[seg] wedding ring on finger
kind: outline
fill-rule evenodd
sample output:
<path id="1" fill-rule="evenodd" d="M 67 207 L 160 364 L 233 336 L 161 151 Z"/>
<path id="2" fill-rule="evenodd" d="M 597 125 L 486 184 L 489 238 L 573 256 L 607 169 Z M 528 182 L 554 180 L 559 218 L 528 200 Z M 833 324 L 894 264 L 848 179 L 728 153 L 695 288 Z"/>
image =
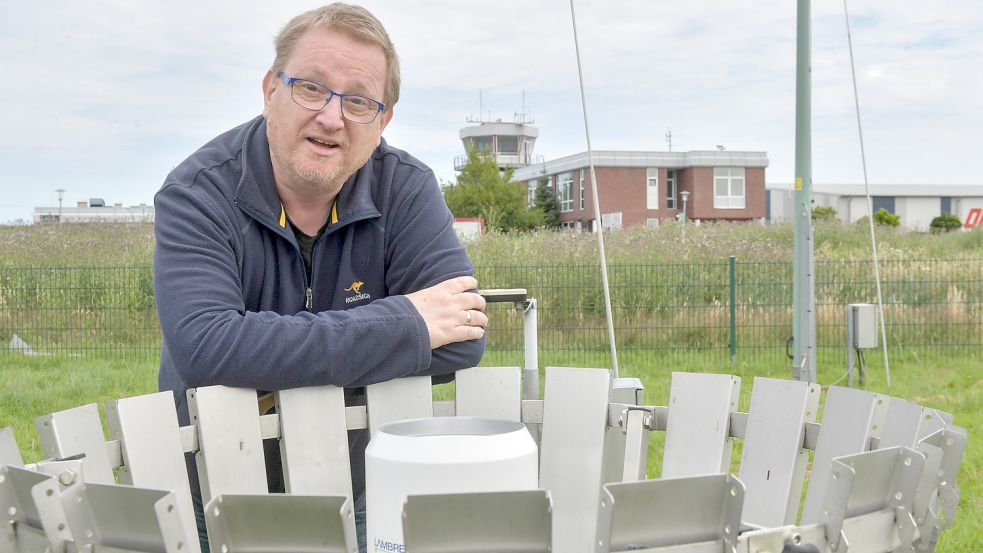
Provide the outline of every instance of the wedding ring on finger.
<path id="1" fill-rule="evenodd" d="M 470 310 L 465 310 L 466 314 L 466 317 L 465 326 L 470 326 L 472 321 L 472 311 Z"/>

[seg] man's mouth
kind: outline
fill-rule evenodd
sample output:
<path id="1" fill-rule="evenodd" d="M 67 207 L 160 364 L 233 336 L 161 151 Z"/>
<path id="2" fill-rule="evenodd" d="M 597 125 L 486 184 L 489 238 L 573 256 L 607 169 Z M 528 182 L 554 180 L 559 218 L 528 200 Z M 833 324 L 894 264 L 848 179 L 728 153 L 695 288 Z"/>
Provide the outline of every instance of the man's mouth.
<path id="1" fill-rule="evenodd" d="M 341 147 L 337 142 L 327 139 L 323 139 L 312 137 L 308 137 L 307 140 L 320 147 L 324 147 L 333 149 Z"/>

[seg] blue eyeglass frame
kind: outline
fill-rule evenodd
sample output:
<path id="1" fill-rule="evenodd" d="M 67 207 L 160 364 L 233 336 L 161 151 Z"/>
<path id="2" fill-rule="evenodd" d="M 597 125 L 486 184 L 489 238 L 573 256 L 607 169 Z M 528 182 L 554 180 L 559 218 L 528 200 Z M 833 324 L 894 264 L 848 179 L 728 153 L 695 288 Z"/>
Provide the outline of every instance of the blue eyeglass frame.
<path id="1" fill-rule="evenodd" d="M 386 109 L 386 105 L 382 102 L 369 97 L 357 94 L 352 94 L 338 93 L 321 83 L 308 79 L 287 76 L 282 70 L 279 74 L 280 80 L 292 88 L 294 83 L 298 81 L 309 82 L 322 87 L 330 93 L 325 101 L 325 107 L 330 101 L 330 99 L 336 96 L 339 97 L 339 102 L 343 102 L 345 97 L 354 97 L 367 99 L 377 103 L 379 107 L 375 117 Z M 362 124 L 367 124 L 372 122 L 376 119 L 374 117 L 372 121 Z M 357 120 L 352 122 L 359 123 Z"/>

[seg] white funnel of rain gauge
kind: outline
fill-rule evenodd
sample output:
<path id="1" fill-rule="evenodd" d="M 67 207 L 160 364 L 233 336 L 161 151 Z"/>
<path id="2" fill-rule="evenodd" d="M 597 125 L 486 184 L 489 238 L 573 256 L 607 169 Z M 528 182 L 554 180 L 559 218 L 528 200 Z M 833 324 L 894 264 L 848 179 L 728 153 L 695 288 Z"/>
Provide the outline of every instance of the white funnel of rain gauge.
<path id="1" fill-rule="evenodd" d="M 538 489 L 538 453 L 536 444 L 523 424 L 515 421 L 472 417 L 440 417 L 393 422 L 380 426 L 366 449 L 366 495 L 368 551 L 403 552 L 402 508 L 408 495 L 529 490 Z"/>

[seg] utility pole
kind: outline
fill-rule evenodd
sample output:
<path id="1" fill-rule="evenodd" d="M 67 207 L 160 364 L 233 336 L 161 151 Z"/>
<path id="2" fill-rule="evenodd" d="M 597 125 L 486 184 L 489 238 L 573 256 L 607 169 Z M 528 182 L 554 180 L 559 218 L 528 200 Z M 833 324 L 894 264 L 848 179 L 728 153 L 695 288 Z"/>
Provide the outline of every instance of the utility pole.
<path id="1" fill-rule="evenodd" d="M 66 191 L 65 189 L 60 188 L 55 190 L 56 194 L 57 192 L 59 206 L 58 215 L 58 220 L 60 226 L 62 223 L 62 208 L 63 198 Z"/>
<path id="2" fill-rule="evenodd" d="M 810 0 L 797 0 L 796 109 L 794 207 L 793 298 L 793 358 L 792 375 L 794 379 L 810 382 L 816 382 L 816 334 L 814 249 L 812 219 L 811 98 L 811 47 Z"/>

